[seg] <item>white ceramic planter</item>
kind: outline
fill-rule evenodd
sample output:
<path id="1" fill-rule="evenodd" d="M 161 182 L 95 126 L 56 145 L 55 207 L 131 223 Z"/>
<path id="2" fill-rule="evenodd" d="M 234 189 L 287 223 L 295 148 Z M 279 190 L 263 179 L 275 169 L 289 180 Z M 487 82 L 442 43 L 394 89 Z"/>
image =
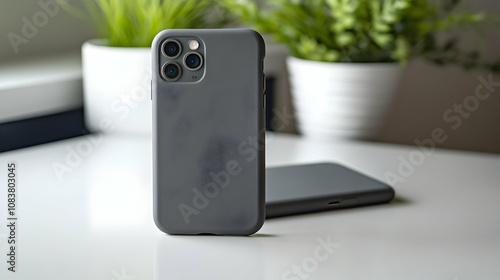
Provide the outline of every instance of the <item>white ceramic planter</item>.
<path id="1" fill-rule="evenodd" d="M 393 96 L 395 88 L 400 78 L 402 70 L 398 64 L 394 63 L 332 63 L 312 61 L 289 57 L 287 61 L 296 120 L 299 132 L 306 136 L 317 138 L 337 138 L 370 139 L 381 121 Z"/>
<path id="2" fill-rule="evenodd" d="M 111 47 L 107 46 L 104 40 L 95 39 L 85 42 L 82 49 L 84 99 L 85 122 L 88 129 L 92 131 L 99 131 L 121 133 L 150 135 L 152 124 L 150 94 L 151 67 L 150 48 L 133 48 Z"/>

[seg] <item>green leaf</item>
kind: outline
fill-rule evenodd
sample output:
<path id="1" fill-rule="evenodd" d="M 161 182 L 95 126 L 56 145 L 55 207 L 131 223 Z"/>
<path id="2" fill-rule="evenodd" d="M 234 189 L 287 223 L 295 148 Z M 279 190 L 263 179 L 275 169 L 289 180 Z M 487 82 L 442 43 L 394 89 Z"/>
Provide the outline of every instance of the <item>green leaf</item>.
<path id="1" fill-rule="evenodd" d="M 149 47 L 154 37 L 160 30 L 171 28 L 197 28 L 218 27 L 221 19 L 214 14 L 217 4 L 212 0 L 135 0 L 131 1 L 119 0 L 82 0 L 83 4 L 83 9 L 68 3 L 68 0 L 57 0 L 61 7 L 70 13 L 93 24 L 101 37 L 107 39 L 110 46 L 121 47 Z"/>
<path id="2" fill-rule="evenodd" d="M 270 33 L 276 41 L 286 44 L 294 56 L 311 60 L 353 62 L 388 62 L 397 61 L 404 65 L 411 57 L 420 56 L 435 62 L 445 64 L 453 63 L 466 67 L 483 67 L 489 69 L 497 69 L 500 62 L 496 64 L 481 62 L 480 57 L 469 55 L 457 49 L 456 45 L 440 46 L 436 37 L 442 33 L 454 34 L 456 30 L 470 29 L 478 33 L 482 24 L 490 22 L 500 22 L 500 14 L 473 13 L 459 9 L 459 0 L 443 0 L 439 3 L 429 0 L 272 0 L 269 8 L 261 9 L 253 0 L 218 0 L 219 4 L 241 22 L 246 23 L 261 32 Z"/>

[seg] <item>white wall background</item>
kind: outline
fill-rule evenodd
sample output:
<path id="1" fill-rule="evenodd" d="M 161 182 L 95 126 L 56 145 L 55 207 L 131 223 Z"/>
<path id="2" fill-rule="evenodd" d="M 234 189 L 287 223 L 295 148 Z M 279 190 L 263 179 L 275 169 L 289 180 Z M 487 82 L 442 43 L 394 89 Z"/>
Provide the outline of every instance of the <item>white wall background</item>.
<path id="1" fill-rule="evenodd" d="M 27 38 L 28 43 L 19 45 L 18 49 L 18 53 L 16 53 L 8 37 L 9 32 L 25 37 L 23 35 L 24 18 L 33 23 L 33 19 L 34 15 L 38 15 L 37 19 L 39 23 L 44 23 L 43 16 L 40 16 L 41 12 L 47 14 L 38 2 L 48 3 L 52 0 L 1 0 L 0 5 L 0 63 L 7 61 L 15 60 L 37 55 L 44 55 L 57 54 L 63 52 L 70 52 L 79 49 L 83 41 L 94 36 L 92 28 L 60 8 L 53 16 L 49 15 L 45 24 L 40 27 L 36 26 L 37 32 L 32 38 Z M 78 0 L 70 0 L 69 3 L 77 3 Z"/>

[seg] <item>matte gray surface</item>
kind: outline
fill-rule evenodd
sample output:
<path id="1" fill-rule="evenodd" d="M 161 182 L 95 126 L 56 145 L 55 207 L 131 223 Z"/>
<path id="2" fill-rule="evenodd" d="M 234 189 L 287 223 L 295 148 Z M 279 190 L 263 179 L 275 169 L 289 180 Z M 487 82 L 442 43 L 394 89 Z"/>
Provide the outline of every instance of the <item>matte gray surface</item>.
<path id="1" fill-rule="evenodd" d="M 265 168 L 263 139 L 264 131 L 263 98 L 263 60 L 265 53 L 264 42 L 259 34 L 250 29 L 230 29 L 206 30 L 166 30 L 159 33 L 153 41 L 152 50 L 153 158 L 154 210 L 155 223 L 162 231 L 172 234 L 229 234 L 246 235 L 254 233 L 262 226 L 265 215 Z M 192 37 L 202 40 L 204 47 L 205 73 L 202 79 L 195 83 L 164 81 L 159 74 L 161 53 L 159 47 L 162 41 L 171 37 Z M 231 175 L 221 185 L 209 174 L 217 174 L 224 171 L 228 174 L 227 165 L 237 162 L 239 168 L 232 169 L 242 171 L 235 175 Z M 180 210 L 181 204 L 191 207 L 198 213 L 190 215 L 187 223 Z M 194 193 L 210 191 L 212 197 L 201 198 Z M 218 194 L 214 189 L 214 183 L 219 186 Z"/>
<path id="2" fill-rule="evenodd" d="M 266 213 L 268 218 L 324 210 L 370 204 L 388 202 L 394 197 L 394 191 L 390 186 L 340 165 L 329 163 L 319 163 L 317 164 L 288 166 L 280 167 L 268 168 L 266 172 Z"/>

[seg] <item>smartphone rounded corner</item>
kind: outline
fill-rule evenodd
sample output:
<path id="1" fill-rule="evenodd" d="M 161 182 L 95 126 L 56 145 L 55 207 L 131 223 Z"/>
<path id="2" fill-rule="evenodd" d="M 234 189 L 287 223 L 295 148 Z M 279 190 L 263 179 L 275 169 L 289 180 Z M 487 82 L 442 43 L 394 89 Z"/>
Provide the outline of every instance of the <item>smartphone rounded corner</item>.
<path id="1" fill-rule="evenodd" d="M 158 211 L 154 211 L 153 215 L 153 219 L 155 224 L 158 229 L 164 233 L 169 234 L 173 234 L 168 228 L 168 227 L 163 224 L 162 224 L 161 220 L 158 216 Z"/>
<path id="2" fill-rule="evenodd" d="M 243 234 L 248 236 L 252 235 L 256 233 L 263 227 L 265 220 L 266 215 L 265 210 L 265 206 L 264 208 L 263 206 L 264 210 L 261 210 L 255 221 Z"/>
<path id="3" fill-rule="evenodd" d="M 387 186 L 388 190 L 387 194 L 388 193 L 387 201 L 389 202 L 393 200 L 395 197 L 395 192 L 394 188 L 388 185 Z"/>
<path id="4" fill-rule="evenodd" d="M 247 30 L 256 41 L 258 46 L 259 54 L 262 60 L 264 58 L 266 54 L 266 49 L 265 42 L 261 34 L 257 31 L 253 29 L 248 28 Z"/>
<path id="5" fill-rule="evenodd" d="M 163 30 L 156 34 L 156 35 L 153 39 L 151 46 L 152 49 L 156 49 L 160 44 L 163 39 L 163 38 L 167 37 L 164 35 L 169 31 L 167 30 Z"/>

